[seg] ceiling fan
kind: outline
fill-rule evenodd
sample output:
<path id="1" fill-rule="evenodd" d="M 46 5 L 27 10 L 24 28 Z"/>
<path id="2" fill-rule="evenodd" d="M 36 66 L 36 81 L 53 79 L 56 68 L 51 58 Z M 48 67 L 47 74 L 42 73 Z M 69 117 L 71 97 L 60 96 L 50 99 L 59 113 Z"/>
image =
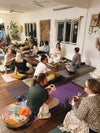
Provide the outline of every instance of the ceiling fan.
<path id="1" fill-rule="evenodd" d="M 45 6 L 41 4 L 43 3 L 46 3 L 46 1 L 40 2 L 36 1 L 38 0 L 34 0 L 31 2 L 37 6 L 42 7 L 43 7 Z"/>
<path id="2" fill-rule="evenodd" d="M 66 9 L 75 8 L 72 6 L 66 6 L 64 7 L 54 8 L 53 11 L 57 11 Z"/>
<path id="3" fill-rule="evenodd" d="M 11 9 L 9 10 L 4 10 L 6 11 L 2 10 L 4 11 L 0 11 L 0 13 L 25 13 L 22 11 Z"/>
<path id="4" fill-rule="evenodd" d="M 25 13 L 22 11 L 17 10 L 11 9 L 10 8 L 9 13 L 15 13 L 13 12 L 18 13 Z"/>

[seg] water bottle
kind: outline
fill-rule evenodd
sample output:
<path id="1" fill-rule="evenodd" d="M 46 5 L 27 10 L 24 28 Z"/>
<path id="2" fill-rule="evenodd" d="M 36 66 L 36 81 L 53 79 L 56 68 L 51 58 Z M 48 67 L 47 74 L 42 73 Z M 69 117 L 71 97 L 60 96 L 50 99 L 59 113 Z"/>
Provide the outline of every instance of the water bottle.
<path id="1" fill-rule="evenodd" d="M 67 108 L 69 100 L 68 96 L 66 96 L 65 101 L 64 107 Z"/>

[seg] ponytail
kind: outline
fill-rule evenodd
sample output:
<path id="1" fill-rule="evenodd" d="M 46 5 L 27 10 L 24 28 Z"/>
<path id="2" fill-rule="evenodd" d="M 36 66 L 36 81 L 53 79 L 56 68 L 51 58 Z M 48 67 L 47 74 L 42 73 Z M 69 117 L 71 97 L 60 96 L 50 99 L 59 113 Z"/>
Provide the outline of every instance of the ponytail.
<path id="1" fill-rule="evenodd" d="M 40 84 L 40 82 L 43 82 L 46 77 L 46 74 L 42 73 L 41 72 L 38 76 L 34 76 L 32 81 L 31 88 L 33 85 Z"/>

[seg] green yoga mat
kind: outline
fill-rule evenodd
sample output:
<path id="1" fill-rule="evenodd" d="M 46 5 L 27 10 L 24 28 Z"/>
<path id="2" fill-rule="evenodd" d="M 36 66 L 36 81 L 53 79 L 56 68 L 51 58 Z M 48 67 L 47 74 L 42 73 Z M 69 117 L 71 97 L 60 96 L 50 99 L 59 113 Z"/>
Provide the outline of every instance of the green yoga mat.
<path id="1" fill-rule="evenodd" d="M 90 69 L 94 68 L 92 66 L 89 66 L 89 65 L 81 65 L 80 68 L 76 70 L 76 74 L 82 73 L 81 72 L 84 72 Z M 71 77 L 72 75 L 69 75 L 68 72 L 66 71 L 66 69 L 57 72 L 58 73 L 66 78 Z M 74 74 L 73 74 L 74 75 Z"/>
<path id="2" fill-rule="evenodd" d="M 84 87 L 84 85 L 85 81 L 92 78 L 93 79 L 89 74 L 86 74 L 82 76 L 71 81 L 73 82 L 83 87 Z M 100 79 L 96 79 L 99 81 L 100 83 Z"/>
<path id="3" fill-rule="evenodd" d="M 72 132 L 68 132 L 64 131 L 66 132 L 59 131 L 61 130 L 57 127 L 52 130 L 47 133 L 70 133 Z M 62 125 L 58 125 L 61 127 L 63 127 L 63 124 L 60 124 Z"/>

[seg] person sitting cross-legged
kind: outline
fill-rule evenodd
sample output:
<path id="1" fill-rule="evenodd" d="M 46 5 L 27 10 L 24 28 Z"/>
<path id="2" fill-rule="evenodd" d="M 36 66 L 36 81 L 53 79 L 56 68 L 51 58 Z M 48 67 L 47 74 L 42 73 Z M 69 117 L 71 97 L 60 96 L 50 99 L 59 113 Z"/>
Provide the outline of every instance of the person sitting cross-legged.
<path id="1" fill-rule="evenodd" d="M 58 105 L 59 104 L 59 100 L 56 98 L 50 98 L 52 97 L 52 93 L 57 90 L 56 89 L 55 87 L 52 88 L 49 93 L 48 92 L 48 91 L 45 87 L 44 89 L 44 84 L 45 86 L 47 82 L 47 78 L 46 74 L 42 73 L 40 73 L 37 77 L 33 78 L 33 81 L 32 86 L 29 90 L 28 94 L 27 105 L 31 110 L 34 115 L 37 115 L 39 112 L 40 107 L 44 104 L 42 103 L 45 103 L 49 106 L 49 110 L 50 109 Z"/>
<path id="2" fill-rule="evenodd" d="M 15 73 L 16 75 L 18 71 L 19 73 L 24 74 L 28 74 L 33 73 L 33 70 L 32 65 L 31 65 L 28 63 L 26 61 L 23 57 L 22 53 L 21 52 L 17 52 L 15 59 Z"/>
<path id="3" fill-rule="evenodd" d="M 66 68 L 69 74 L 74 74 L 76 69 L 80 67 L 81 59 L 81 55 L 78 53 L 80 49 L 78 48 L 80 47 L 76 47 L 74 50 L 74 54 L 75 53 L 73 57 L 71 62 L 69 62 L 65 63 Z"/>

